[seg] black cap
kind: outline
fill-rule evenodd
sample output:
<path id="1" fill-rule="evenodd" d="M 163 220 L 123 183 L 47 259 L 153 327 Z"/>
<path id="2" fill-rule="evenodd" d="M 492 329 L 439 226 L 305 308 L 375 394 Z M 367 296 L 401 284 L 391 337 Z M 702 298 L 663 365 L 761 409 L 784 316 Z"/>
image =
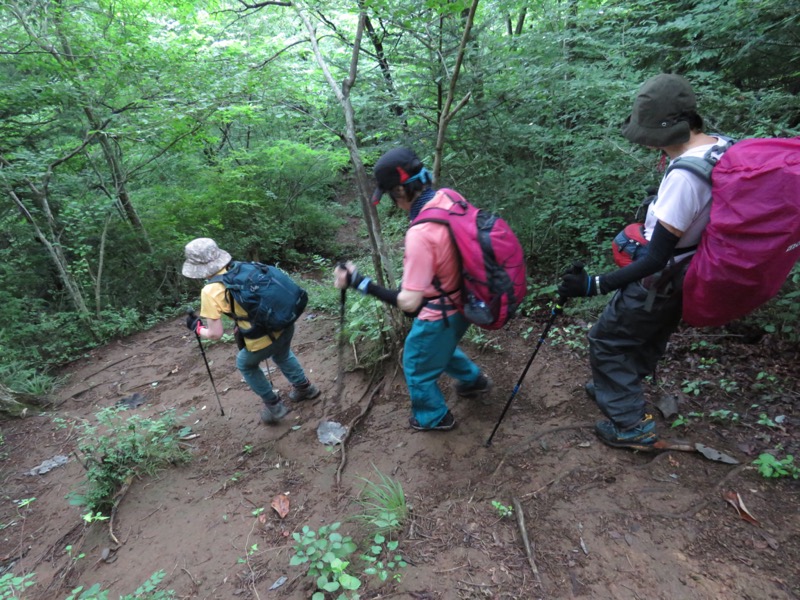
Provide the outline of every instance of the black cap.
<path id="1" fill-rule="evenodd" d="M 378 186 L 373 193 L 372 200 L 373 204 L 378 204 L 383 194 L 395 187 L 404 183 L 417 174 L 423 169 L 423 164 L 411 149 L 400 147 L 386 152 L 375 165 L 374 173 Z"/>

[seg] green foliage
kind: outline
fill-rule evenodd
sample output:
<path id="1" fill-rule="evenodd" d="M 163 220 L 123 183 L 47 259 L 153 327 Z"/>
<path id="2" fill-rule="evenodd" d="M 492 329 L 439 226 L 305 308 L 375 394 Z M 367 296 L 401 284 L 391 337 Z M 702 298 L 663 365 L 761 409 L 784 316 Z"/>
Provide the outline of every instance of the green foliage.
<path id="1" fill-rule="evenodd" d="M 350 291 L 347 296 L 346 313 L 346 319 L 344 335 L 347 342 L 358 347 L 358 360 L 361 365 L 369 369 L 375 362 L 386 353 L 385 343 L 391 327 L 387 316 L 388 307 L 382 302 L 372 296 Z"/>
<path id="2" fill-rule="evenodd" d="M 678 427 L 690 425 L 692 418 L 697 419 L 701 419 L 705 417 L 704 413 L 696 412 L 692 412 L 687 415 L 678 415 L 671 425 L 671 428 L 676 428 Z"/>
<path id="3" fill-rule="evenodd" d="M 356 551 L 357 547 L 350 537 L 343 536 L 337 531 L 342 523 L 335 522 L 328 526 L 322 526 L 316 532 L 307 526 L 303 527 L 301 532 L 296 532 L 292 534 L 295 543 L 293 547 L 295 553 L 290 560 L 290 566 L 307 564 L 307 576 L 315 578 L 318 588 L 324 592 L 335 592 L 341 588 L 347 590 L 356 590 L 360 585 L 360 581 L 345 570 L 350 565 L 346 559 Z M 313 595 L 314 600 L 324 598 L 323 592 L 318 592 Z"/>
<path id="4" fill-rule="evenodd" d="M 738 423 L 740 422 L 740 415 L 736 412 L 726 409 L 717 409 L 709 412 L 709 418 L 719 421 L 723 422 Z"/>
<path id="5" fill-rule="evenodd" d="M 0 600 L 16 600 L 22 597 L 21 594 L 26 588 L 35 585 L 35 574 L 31 573 L 21 576 L 15 576 L 13 573 L 9 572 L 4 574 L 0 575 Z"/>
<path id="6" fill-rule="evenodd" d="M 711 385 L 709 381 L 705 380 L 684 380 L 681 385 L 681 388 L 684 393 L 696 396 L 699 396 L 702 392 L 704 387 Z"/>
<path id="7" fill-rule="evenodd" d="M 368 524 L 377 532 L 397 531 L 401 529 L 408 517 L 409 510 L 401 483 L 382 473 L 378 468 L 372 465 L 378 477 L 378 481 L 374 482 L 366 478 L 360 478 L 366 485 L 357 500 L 363 511 L 354 518 Z"/>
<path id="8" fill-rule="evenodd" d="M 390 541 L 383 535 L 379 533 L 374 535 L 371 544 L 366 552 L 359 556 L 368 565 L 364 570 L 365 574 L 377 577 L 381 582 L 385 582 L 390 578 L 399 582 L 402 576 L 396 570 L 407 567 L 407 563 L 403 559 L 402 555 L 395 553 L 399 545 L 399 541 Z"/>
<path id="9" fill-rule="evenodd" d="M 157 588 L 166 576 L 165 571 L 159 570 L 151 575 L 148 579 L 131 594 L 126 594 L 119 597 L 119 600 L 170 600 L 176 597 L 174 590 L 158 590 Z M 103 590 L 101 584 L 94 584 L 85 590 L 83 585 L 72 590 L 65 600 L 109 600 L 109 590 Z"/>
<path id="10" fill-rule="evenodd" d="M 492 501 L 492 505 L 500 517 L 500 518 L 504 518 L 512 515 L 514 511 L 512 506 L 507 506 L 498 501 Z"/>
<path id="11" fill-rule="evenodd" d="M 586 337 L 588 332 L 589 327 L 576 324 L 567 324 L 562 326 L 555 326 L 550 329 L 549 338 L 551 345 L 555 347 L 559 346 L 563 346 L 571 350 L 578 351 L 584 353 L 588 351 L 588 342 Z"/>
<path id="12" fill-rule="evenodd" d="M 85 489 L 80 493 L 73 492 L 73 503 L 87 507 L 91 514 L 109 514 L 116 492 L 135 475 L 151 475 L 168 466 L 188 460 L 191 456 L 180 444 L 175 426 L 176 418 L 174 411 L 166 411 L 161 416 L 151 419 L 135 414 L 130 414 L 124 407 L 108 407 L 96 413 L 97 424 L 83 422 L 79 427 L 78 449 L 83 454 L 86 473 Z"/>
<path id="13" fill-rule="evenodd" d="M 29 385 L 28 368 L 41 374 L 116 336 L 141 330 L 196 296 L 197 285 L 178 274 L 184 243 L 205 234 L 238 257 L 299 267 L 306 259 L 340 255 L 341 236 L 344 215 L 361 215 L 348 150 L 341 141 L 346 119 L 306 47 L 292 43 L 301 34 L 295 11 L 277 11 L 268 20 L 247 9 L 231 23 L 227 11 L 200 11 L 190 3 L 130 1 L 105 11 L 88 2 L 75 2 L 53 19 L 49 3 L 29 3 L 24 11 L 0 10 L 0 73 L 7 84 L 0 89 L 0 146 L 4 163 L 1 193 L 9 200 L 0 209 L 0 300 L 15 325 L 0 332 L 0 354 L 23 365 L 11 380 L 22 389 Z M 521 32 L 507 33 L 508 10 L 483 3 L 457 87 L 471 98 L 449 123 L 438 185 L 454 186 L 481 207 L 497 211 L 511 222 L 526 252 L 533 285 L 546 289 L 574 259 L 581 258 L 592 273 L 612 268 L 608 241 L 633 218 L 647 186 L 658 182 L 658 153 L 632 146 L 618 134 L 638 86 L 647 77 L 663 71 L 682 73 L 693 82 L 708 130 L 744 137 L 800 134 L 800 97 L 797 92 L 796 6 L 776 0 L 747 4 L 700 0 L 688 4 L 635 0 L 624 3 L 531 4 Z M 381 70 L 362 62 L 352 94 L 358 150 L 368 170 L 383 151 L 401 142 L 415 147 L 429 168 L 433 163 L 432 128 L 463 29 L 462 2 L 433 2 L 420 5 L 376 3 L 371 9 L 394 44 L 387 45 Z M 749 317 L 768 332 L 795 341 L 800 335 L 800 267 L 796 267 L 780 296 Z M 332 5 L 318 24 L 334 79 L 341 81 L 349 67 L 352 16 Z M 390 247 L 407 228 L 406 218 L 384 201 L 377 212 Z M 570 302 L 569 313 L 591 322 L 605 298 Z M 363 341 L 382 338 L 383 318 L 353 325 Z M 320 285 L 313 310 L 336 307 L 335 295 Z M 435 41 L 403 34 L 411 25 L 440 35 Z M 92 317 L 77 313 L 74 295 L 81 297 Z M 386 72 L 402 73 L 402 86 L 387 83 Z M 40 394 L 47 381 L 29 383 Z"/>
<path id="14" fill-rule="evenodd" d="M 763 453 L 752 463 L 757 466 L 760 474 L 766 478 L 772 478 L 791 477 L 794 479 L 800 479 L 800 468 L 794 464 L 794 459 L 792 455 L 786 455 L 783 459 L 779 459 L 772 454 L 767 453 Z"/>

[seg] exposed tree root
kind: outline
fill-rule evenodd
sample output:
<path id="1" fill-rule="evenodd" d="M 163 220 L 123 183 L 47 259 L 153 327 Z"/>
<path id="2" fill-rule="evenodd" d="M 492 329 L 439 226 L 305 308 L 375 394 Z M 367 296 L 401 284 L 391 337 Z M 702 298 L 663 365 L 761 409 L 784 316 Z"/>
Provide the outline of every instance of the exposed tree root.
<path id="1" fill-rule="evenodd" d="M 365 406 L 359 414 L 348 424 L 346 433 L 340 444 L 341 448 L 341 457 L 340 464 L 336 472 L 336 481 L 337 489 L 340 485 L 341 479 L 341 474 L 346 464 L 346 444 L 355 427 L 371 409 L 374 400 L 379 390 L 383 387 L 384 379 L 381 379 L 374 387 Z"/>

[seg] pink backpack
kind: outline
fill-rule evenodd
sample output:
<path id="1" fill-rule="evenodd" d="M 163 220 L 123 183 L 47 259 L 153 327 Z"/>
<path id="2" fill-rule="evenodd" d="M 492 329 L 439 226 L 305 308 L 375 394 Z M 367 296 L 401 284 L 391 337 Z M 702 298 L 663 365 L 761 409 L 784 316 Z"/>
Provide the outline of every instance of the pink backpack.
<path id="1" fill-rule="evenodd" d="M 749 313 L 776 295 L 800 256 L 800 137 L 794 138 L 750 139 L 737 142 L 727 150 L 711 172 L 712 192 L 712 205 L 709 223 L 703 234 L 699 247 L 688 268 L 683 285 L 683 319 L 692 326 L 720 326 Z"/>
<path id="2" fill-rule="evenodd" d="M 450 209 L 438 208 L 426 208 L 412 221 L 412 226 L 422 223 L 433 222 L 447 225 L 461 262 L 462 281 L 461 288 L 462 305 L 457 307 L 467 320 L 482 328 L 492 330 L 502 328 L 515 313 L 527 292 L 526 271 L 524 256 L 520 243 L 506 221 L 498 216 L 475 207 L 454 190 L 441 188 L 436 193 L 445 195 L 455 203 Z M 442 294 L 447 293 L 437 287 Z"/>

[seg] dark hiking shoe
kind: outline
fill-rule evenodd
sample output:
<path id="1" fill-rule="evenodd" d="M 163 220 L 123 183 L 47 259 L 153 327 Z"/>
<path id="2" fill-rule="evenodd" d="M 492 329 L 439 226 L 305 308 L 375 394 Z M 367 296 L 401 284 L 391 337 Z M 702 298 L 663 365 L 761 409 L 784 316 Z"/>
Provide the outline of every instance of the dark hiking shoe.
<path id="1" fill-rule="evenodd" d="M 481 372 L 476 380 L 471 383 L 457 383 L 455 387 L 457 395 L 461 397 L 472 398 L 490 392 L 494 385 L 491 379 L 482 372 Z"/>
<path id="2" fill-rule="evenodd" d="M 321 394 L 320 390 L 314 385 L 307 381 L 306 384 L 298 386 L 294 386 L 292 390 L 289 392 L 288 397 L 293 403 L 315 398 Z"/>
<path id="3" fill-rule="evenodd" d="M 290 411 L 284 403 L 283 401 L 279 400 L 275 403 L 271 404 L 266 404 L 262 410 L 260 416 L 263 423 L 268 425 L 272 425 L 276 424 L 284 418 Z"/>
<path id="4" fill-rule="evenodd" d="M 409 417 L 409 424 L 414 430 L 421 431 L 448 431 L 453 429 L 456 424 L 453 414 L 448 410 L 447 412 L 440 422 L 435 427 L 422 427 L 414 417 Z"/>
<path id="5" fill-rule="evenodd" d="M 600 421 L 595 424 L 595 432 L 602 443 L 614 447 L 625 447 L 652 446 L 658 440 L 655 422 L 651 414 L 646 414 L 642 420 L 634 427 L 625 430 L 619 429 L 612 421 Z"/>
<path id="6" fill-rule="evenodd" d="M 596 393 L 595 386 L 594 382 L 591 380 L 585 384 L 584 389 L 588 397 L 595 401 L 596 401 Z"/>

